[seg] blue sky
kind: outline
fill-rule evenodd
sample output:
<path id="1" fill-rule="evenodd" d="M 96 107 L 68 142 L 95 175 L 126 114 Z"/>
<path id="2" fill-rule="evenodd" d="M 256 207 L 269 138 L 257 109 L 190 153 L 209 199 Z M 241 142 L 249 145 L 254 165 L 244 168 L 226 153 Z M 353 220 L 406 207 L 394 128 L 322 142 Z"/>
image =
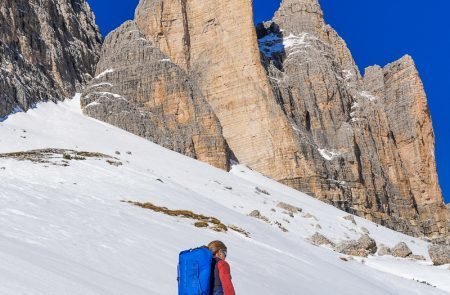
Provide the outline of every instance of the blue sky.
<path id="1" fill-rule="evenodd" d="M 450 138 L 449 134 L 450 124 L 450 65 L 450 20 L 447 15 L 450 10 L 450 1 L 439 0 L 426 4 L 420 0 L 382 0 L 372 1 L 350 0 L 321 0 L 320 2 L 325 13 L 326 21 L 332 25 L 346 41 L 354 56 L 362 72 L 365 67 L 375 64 L 384 65 L 397 59 L 407 53 L 414 58 L 424 83 L 428 97 L 437 141 L 436 152 L 440 182 L 447 202 L 450 202 Z M 101 30 L 104 35 L 121 24 L 125 20 L 132 19 L 138 0 L 88 0 L 96 15 Z M 280 0 L 254 0 L 256 22 L 271 19 L 274 12 L 279 6 Z"/>

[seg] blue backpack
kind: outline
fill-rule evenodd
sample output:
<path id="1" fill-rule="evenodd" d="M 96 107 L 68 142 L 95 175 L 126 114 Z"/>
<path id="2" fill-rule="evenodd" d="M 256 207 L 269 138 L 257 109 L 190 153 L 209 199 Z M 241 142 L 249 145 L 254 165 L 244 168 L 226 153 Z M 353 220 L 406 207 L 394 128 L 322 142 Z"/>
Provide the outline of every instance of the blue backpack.
<path id="1" fill-rule="evenodd" d="M 212 262 L 213 259 L 211 251 L 206 247 L 204 246 L 199 248 L 187 250 L 180 253 L 179 257 L 178 272 L 178 295 L 211 295 L 211 284 Z"/>

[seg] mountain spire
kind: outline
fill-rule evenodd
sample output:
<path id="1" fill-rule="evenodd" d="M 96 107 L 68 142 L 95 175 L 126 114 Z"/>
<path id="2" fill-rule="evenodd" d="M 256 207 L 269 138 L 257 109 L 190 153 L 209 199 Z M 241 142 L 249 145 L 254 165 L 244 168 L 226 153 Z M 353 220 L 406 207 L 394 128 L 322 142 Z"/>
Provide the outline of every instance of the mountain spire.
<path id="1" fill-rule="evenodd" d="M 316 0 L 283 0 L 278 11 L 275 14 L 273 21 L 289 33 L 298 34 L 304 32 L 308 32 L 313 33 L 320 29 L 325 25 L 323 12 L 318 1 Z"/>

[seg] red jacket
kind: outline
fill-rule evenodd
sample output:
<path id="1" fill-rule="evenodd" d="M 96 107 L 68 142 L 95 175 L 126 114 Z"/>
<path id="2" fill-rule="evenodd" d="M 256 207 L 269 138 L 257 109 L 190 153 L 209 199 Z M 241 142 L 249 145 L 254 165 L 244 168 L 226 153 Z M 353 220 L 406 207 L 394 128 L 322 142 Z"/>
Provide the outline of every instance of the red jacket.
<path id="1" fill-rule="evenodd" d="M 230 267 L 228 263 L 226 261 L 216 258 L 215 274 L 214 289 L 213 295 L 235 295 L 235 292 L 231 276 Z"/>

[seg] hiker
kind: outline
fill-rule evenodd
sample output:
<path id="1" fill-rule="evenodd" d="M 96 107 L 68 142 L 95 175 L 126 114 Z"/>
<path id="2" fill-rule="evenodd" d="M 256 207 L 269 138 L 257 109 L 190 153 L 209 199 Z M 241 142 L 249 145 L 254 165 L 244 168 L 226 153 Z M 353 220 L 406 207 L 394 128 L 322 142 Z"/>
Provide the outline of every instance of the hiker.
<path id="1" fill-rule="evenodd" d="M 213 267 L 212 280 L 213 278 L 212 287 L 212 295 L 235 295 L 235 291 L 232 282 L 229 264 L 225 261 L 227 254 L 227 248 L 223 242 L 219 241 L 213 241 L 207 246 L 213 255 Z"/>

